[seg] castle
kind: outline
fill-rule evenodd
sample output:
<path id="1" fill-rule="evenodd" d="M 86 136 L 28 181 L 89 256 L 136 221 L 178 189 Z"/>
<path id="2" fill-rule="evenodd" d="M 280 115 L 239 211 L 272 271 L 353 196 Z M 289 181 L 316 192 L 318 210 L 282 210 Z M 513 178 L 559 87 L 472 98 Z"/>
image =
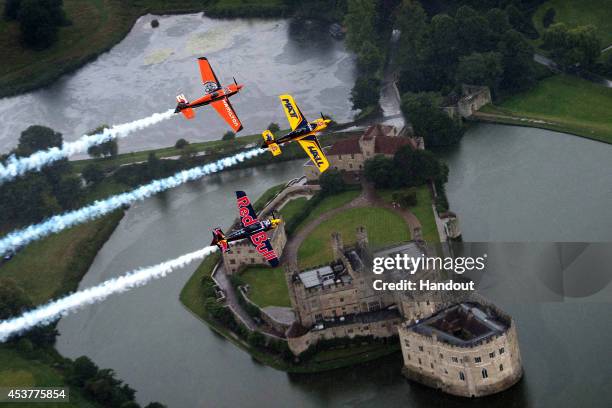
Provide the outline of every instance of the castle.
<path id="1" fill-rule="evenodd" d="M 516 328 L 511 317 L 489 302 L 475 293 L 462 293 L 449 295 L 437 292 L 415 294 L 407 291 L 375 291 L 371 282 L 381 276 L 373 274 L 369 266 L 373 257 L 394 257 L 397 253 L 417 257 L 428 253 L 428 249 L 422 242 L 409 242 L 392 246 L 370 253 L 366 229 L 360 226 L 357 230 L 357 244 L 346 249 L 338 232 L 332 235 L 334 262 L 304 271 L 286 269 L 286 276 L 292 306 L 297 319 L 286 332 L 289 347 L 294 354 L 298 355 L 322 340 L 368 336 L 383 338 L 399 336 L 404 363 L 403 373 L 410 379 L 455 395 L 471 397 L 486 395 L 501 391 L 515 384 L 522 377 L 522 365 Z M 422 270 L 418 272 L 421 279 L 442 279 L 440 273 L 434 270 Z M 385 275 L 400 276 L 404 271 L 387 271 Z"/>

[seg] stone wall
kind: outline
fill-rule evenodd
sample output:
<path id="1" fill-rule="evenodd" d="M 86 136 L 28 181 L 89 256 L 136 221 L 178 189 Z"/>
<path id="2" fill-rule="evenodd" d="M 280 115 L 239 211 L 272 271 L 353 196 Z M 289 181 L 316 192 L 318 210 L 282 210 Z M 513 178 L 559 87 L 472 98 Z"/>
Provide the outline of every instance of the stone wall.
<path id="1" fill-rule="evenodd" d="M 317 330 L 311 330 L 301 336 L 295 337 L 290 337 L 287 339 L 290 350 L 296 355 L 300 354 L 323 339 L 344 338 L 353 338 L 357 336 L 372 336 L 378 338 L 392 337 L 398 333 L 398 327 L 401 321 L 400 317 L 392 319 L 366 323 L 361 323 L 349 324 Z"/>

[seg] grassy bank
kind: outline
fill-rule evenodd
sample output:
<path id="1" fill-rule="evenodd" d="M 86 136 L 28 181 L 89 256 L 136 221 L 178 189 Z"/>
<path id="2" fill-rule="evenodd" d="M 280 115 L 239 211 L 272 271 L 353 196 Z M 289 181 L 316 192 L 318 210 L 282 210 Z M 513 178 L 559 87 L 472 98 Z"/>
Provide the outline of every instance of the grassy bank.
<path id="1" fill-rule="evenodd" d="M 0 66 L 0 97 L 28 91 L 51 84 L 62 75 L 73 71 L 110 49 L 127 35 L 137 18 L 147 13 L 158 14 L 170 14 L 196 12 L 207 10 L 213 16 L 255 17 L 280 16 L 286 14 L 286 9 L 281 0 L 268 0 L 256 3 L 246 0 L 142 0 L 138 1 L 106 0 L 64 0 L 64 10 L 72 25 L 60 28 L 57 42 L 47 50 L 37 51 L 25 48 L 20 44 L 18 23 L 0 18 L 0 58 L 3 62 Z M 5 0 L 0 0 L 0 10 L 4 9 Z"/>
<path id="2" fill-rule="evenodd" d="M 248 352 L 257 361 L 277 369 L 293 373 L 313 373 L 351 366 L 380 358 L 387 355 L 395 353 L 399 350 L 399 344 L 379 345 L 364 345 L 328 350 L 317 353 L 307 362 L 299 364 L 293 364 L 273 354 L 254 348 L 235 334 L 213 320 L 206 310 L 205 300 L 201 286 L 202 279 L 210 274 L 221 256 L 217 253 L 208 257 L 202 262 L 181 291 L 180 300 L 185 307 L 217 333 L 223 336 L 235 345 Z"/>
<path id="3" fill-rule="evenodd" d="M 596 26 L 598 37 L 601 39 L 603 47 L 612 45 L 612 9 L 609 0 L 583 0 L 579 1 L 571 0 L 550 0 L 539 6 L 533 17 L 533 24 L 541 35 L 544 30 L 542 19 L 546 12 L 550 8 L 554 8 L 556 13 L 554 23 L 562 22 L 574 27 L 580 25 L 585 25 L 590 24 Z"/>
<path id="4" fill-rule="evenodd" d="M 506 100 L 499 106 L 488 105 L 482 108 L 481 112 L 487 115 L 482 119 L 503 123 L 539 127 L 573 134 L 612 144 L 612 89 L 604 87 L 576 77 L 564 75 L 557 75 L 540 81 L 532 90 L 518 94 Z"/>
<path id="5" fill-rule="evenodd" d="M 56 297 L 75 290 L 100 249 L 108 239 L 123 216 L 123 211 L 119 210 L 97 220 L 79 225 L 28 245 L 0 269 L 0 277 L 9 277 L 15 280 L 26 292 L 36 305 L 46 302 Z"/>

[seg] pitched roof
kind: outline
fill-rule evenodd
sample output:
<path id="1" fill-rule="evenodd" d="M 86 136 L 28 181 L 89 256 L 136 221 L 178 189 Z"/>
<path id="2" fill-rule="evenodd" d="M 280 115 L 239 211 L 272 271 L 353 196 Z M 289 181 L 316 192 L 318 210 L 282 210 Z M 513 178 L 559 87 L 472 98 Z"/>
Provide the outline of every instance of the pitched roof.
<path id="1" fill-rule="evenodd" d="M 387 135 L 392 131 L 394 127 L 389 125 L 376 124 L 367 128 L 363 135 L 364 140 L 369 140 L 374 137 L 383 136 Z"/>
<path id="2" fill-rule="evenodd" d="M 375 140 L 375 154 L 393 155 L 397 150 L 406 145 L 410 145 L 414 148 L 416 148 L 413 141 L 410 138 L 394 136 L 388 136 L 378 135 Z"/>
<path id="3" fill-rule="evenodd" d="M 354 138 L 341 140 L 333 144 L 328 153 L 328 155 L 334 155 L 361 154 L 361 150 L 359 144 L 359 137 Z"/>

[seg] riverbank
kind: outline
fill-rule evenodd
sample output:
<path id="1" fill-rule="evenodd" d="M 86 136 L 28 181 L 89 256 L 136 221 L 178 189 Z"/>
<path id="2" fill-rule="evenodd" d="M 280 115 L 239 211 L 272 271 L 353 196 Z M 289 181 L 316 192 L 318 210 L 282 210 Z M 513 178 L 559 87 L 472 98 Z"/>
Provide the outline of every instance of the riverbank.
<path id="1" fill-rule="evenodd" d="M 539 82 L 533 89 L 513 96 L 504 101 L 499 105 L 486 105 L 472 118 L 480 121 L 541 128 L 567 133 L 607 143 L 612 143 L 612 89 L 601 86 L 579 78 L 567 75 L 555 75 Z"/>
<path id="2" fill-rule="evenodd" d="M 74 71 L 111 49 L 125 37 L 139 17 L 145 14 L 170 14 L 206 12 L 209 17 L 281 17 L 287 15 L 287 7 L 279 0 L 267 0 L 254 5 L 238 0 L 201 1 L 197 0 L 150 0 L 135 2 L 125 2 L 114 0 L 64 0 L 64 9 L 71 25 L 60 28 L 57 42 L 46 50 L 38 51 L 25 48 L 20 44 L 18 22 L 0 19 L 0 60 L 4 61 L 0 69 L 0 98 L 26 92 L 50 85 L 61 76 Z M 0 0 L 0 10 L 4 9 L 5 0 Z"/>

